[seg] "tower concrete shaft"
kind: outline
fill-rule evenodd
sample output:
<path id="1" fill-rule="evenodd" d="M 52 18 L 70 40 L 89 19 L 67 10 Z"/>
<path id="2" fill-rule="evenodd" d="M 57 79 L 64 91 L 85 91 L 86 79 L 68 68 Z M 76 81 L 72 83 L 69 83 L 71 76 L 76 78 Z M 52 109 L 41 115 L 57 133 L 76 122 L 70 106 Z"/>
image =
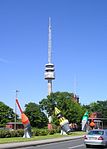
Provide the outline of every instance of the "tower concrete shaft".
<path id="1" fill-rule="evenodd" d="M 48 80 L 48 94 L 49 96 L 52 92 L 52 80 Z"/>

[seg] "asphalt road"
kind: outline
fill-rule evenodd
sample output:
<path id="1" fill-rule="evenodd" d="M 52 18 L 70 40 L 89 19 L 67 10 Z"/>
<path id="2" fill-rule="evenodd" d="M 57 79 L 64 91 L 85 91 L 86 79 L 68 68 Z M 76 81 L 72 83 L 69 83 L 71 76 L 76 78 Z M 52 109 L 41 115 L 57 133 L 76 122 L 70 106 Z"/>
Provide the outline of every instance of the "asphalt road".
<path id="1" fill-rule="evenodd" d="M 67 141 L 52 143 L 43 145 L 39 145 L 27 147 L 21 148 L 20 149 L 86 149 L 85 145 L 84 144 L 83 139 L 77 139 L 73 140 Z M 18 149 L 20 148 L 16 148 Z"/>

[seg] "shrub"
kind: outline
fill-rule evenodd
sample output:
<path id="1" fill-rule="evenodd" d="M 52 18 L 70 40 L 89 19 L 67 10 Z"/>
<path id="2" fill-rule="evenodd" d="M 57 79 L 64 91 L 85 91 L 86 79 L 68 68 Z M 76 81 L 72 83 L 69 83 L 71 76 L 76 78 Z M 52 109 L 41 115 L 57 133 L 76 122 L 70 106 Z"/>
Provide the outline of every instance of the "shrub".
<path id="1" fill-rule="evenodd" d="M 39 136 L 40 132 L 40 130 L 38 129 L 33 129 L 32 131 L 32 135 L 35 136 Z"/>
<path id="2" fill-rule="evenodd" d="M 0 138 L 5 138 L 5 130 L 0 130 Z"/>
<path id="3" fill-rule="evenodd" d="M 0 130 L 0 138 L 4 138 L 15 137 L 22 137 L 24 133 L 24 130 L 20 129 L 18 130 Z"/>
<path id="4" fill-rule="evenodd" d="M 43 136 L 48 134 L 48 130 L 47 129 L 43 129 L 33 128 L 32 132 L 33 136 Z"/>
<path id="5" fill-rule="evenodd" d="M 54 129 L 50 130 L 48 130 L 48 134 L 50 135 L 54 135 L 52 134 L 56 133 L 56 130 Z"/>
<path id="6" fill-rule="evenodd" d="M 10 131 L 6 130 L 7 131 L 4 131 L 5 138 L 7 138 L 11 137 Z"/>
<path id="7" fill-rule="evenodd" d="M 40 132 L 40 136 L 43 136 L 48 135 L 48 130 L 46 129 L 41 129 Z"/>
<path id="8" fill-rule="evenodd" d="M 15 137 L 23 137 L 24 133 L 24 130 L 23 129 L 19 129 L 17 130 L 0 130 L 0 138 L 4 138 Z M 50 134 L 48 135 L 53 135 L 54 133 L 58 133 L 59 131 L 59 129 L 55 129 L 49 130 L 47 128 L 43 129 L 33 128 L 32 131 L 32 136 L 44 136 Z"/>
<path id="9" fill-rule="evenodd" d="M 24 133 L 24 130 L 23 129 L 19 129 L 17 130 L 16 131 L 17 137 L 23 137 Z"/>
<path id="10" fill-rule="evenodd" d="M 16 131 L 12 130 L 14 131 L 10 131 L 11 137 L 17 137 L 17 135 Z"/>

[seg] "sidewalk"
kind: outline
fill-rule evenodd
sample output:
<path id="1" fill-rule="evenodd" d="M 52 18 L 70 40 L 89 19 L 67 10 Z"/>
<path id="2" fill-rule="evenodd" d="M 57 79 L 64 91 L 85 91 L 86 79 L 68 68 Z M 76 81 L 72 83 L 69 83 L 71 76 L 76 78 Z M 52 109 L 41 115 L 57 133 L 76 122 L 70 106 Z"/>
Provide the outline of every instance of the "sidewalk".
<path id="1" fill-rule="evenodd" d="M 37 145 L 38 145 L 50 143 L 58 142 L 65 141 L 69 140 L 82 138 L 84 136 L 65 136 L 67 137 L 59 138 L 47 139 L 43 140 L 31 141 L 24 142 L 12 143 L 4 144 L 0 144 L 0 149 L 12 149 L 15 148 L 13 149 L 23 147 L 28 147 L 34 145 L 32 146 Z"/>

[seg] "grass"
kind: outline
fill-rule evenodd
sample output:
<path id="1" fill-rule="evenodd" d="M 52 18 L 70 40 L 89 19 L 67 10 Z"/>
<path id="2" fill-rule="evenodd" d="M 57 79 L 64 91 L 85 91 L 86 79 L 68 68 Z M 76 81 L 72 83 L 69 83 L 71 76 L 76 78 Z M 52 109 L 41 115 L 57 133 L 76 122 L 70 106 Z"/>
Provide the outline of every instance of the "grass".
<path id="1" fill-rule="evenodd" d="M 55 134 L 53 135 L 39 136 L 34 136 L 30 138 L 17 137 L 11 138 L 0 138 L 0 144 L 10 143 L 15 142 L 20 142 L 33 141 L 46 139 L 57 138 L 65 137 L 66 135 Z M 86 132 L 78 131 L 77 132 L 73 132 L 69 135 L 67 136 L 78 136 L 86 134 L 84 133 Z"/>

